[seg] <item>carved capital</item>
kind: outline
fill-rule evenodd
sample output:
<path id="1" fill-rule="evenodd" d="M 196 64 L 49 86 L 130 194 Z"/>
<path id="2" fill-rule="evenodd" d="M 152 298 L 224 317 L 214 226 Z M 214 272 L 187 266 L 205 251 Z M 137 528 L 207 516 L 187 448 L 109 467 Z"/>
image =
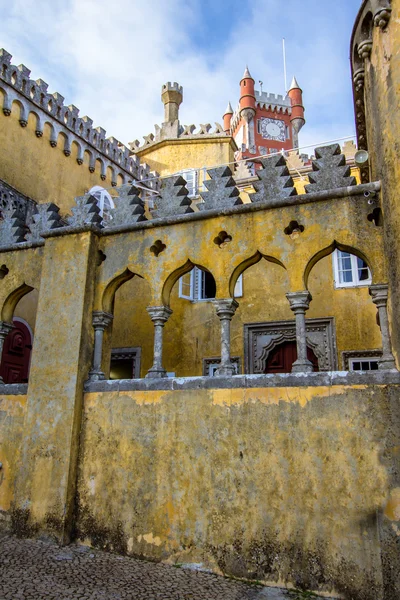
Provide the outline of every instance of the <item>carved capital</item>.
<path id="1" fill-rule="evenodd" d="M 219 299 L 213 301 L 214 305 L 216 309 L 216 313 L 220 320 L 228 319 L 230 321 L 234 315 L 239 305 L 237 301 L 233 299 Z"/>
<path id="2" fill-rule="evenodd" d="M 369 287 L 369 294 L 371 295 L 372 301 L 378 308 L 387 306 L 388 296 L 388 284 L 376 284 Z"/>
<path id="3" fill-rule="evenodd" d="M 154 307 L 149 306 L 146 309 L 151 319 L 155 325 L 159 325 L 163 326 L 167 322 L 173 311 L 168 307 L 164 306 L 160 306 Z"/>
<path id="4" fill-rule="evenodd" d="M 285 294 L 289 302 L 291 310 L 296 314 L 301 313 L 305 313 L 309 308 L 309 304 L 312 299 L 310 292 L 306 290 L 307 291 L 296 292 L 292 292 Z"/>
<path id="5" fill-rule="evenodd" d="M 374 22 L 375 26 L 380 28 L 383 29 L 387 26 L 390 20 L 392 9 L 389 7 L 385 8 L 382 8 L 377 11 L 374 16 Z"/>
<path id="6" fill-rule="evenodd" d="M 93 311 L 92 316 L 92 325 L 95 330 L 105 330 L 109 326 L 113 319 L 113 315 L 107 312 L 103 311 Z"/>

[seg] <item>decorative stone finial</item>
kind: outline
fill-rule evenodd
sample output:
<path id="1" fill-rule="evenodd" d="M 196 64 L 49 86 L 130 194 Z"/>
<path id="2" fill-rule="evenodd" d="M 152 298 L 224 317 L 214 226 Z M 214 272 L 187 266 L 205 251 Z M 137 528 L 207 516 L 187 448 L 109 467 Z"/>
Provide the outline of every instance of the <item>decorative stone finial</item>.
<path id="1" fill-rule="evenodd" d="M 167 177 L 162 180 L 160 191 L 160 196 L 156 199 L 157 209 L 151 212 L 154 218 L 160 218 L 185 214 L 195 212 L 190 208 L 191 202 L 189 197 L 185 179 L 181 176 L 170 176 L 172 177 Z"/>
<path id="2" fill-rule="evenodd" d="M 112 219 L 108 222 L 108 226 L 117 226 L 139 222 L 147 220 L 144 214 L 145 209 L 143 200 L 139 196 L 139 189 L 133 185 L 127 184 L 118 188 L 119 196 L 114 198 L 115 204 L 115 208 L 111 209 L 111 215 Z"/>
<path id="3" fill-rule="evenodd" d="M 240 192 L 236 186 L 233 178 L 231 169 L 227 166 L 223 166 L 208 170 L 208 173 L 211 178 L 210 180 L 205 180 L 204 183 L 208 191 L 201 194 L 201 196 L 204 202 L 198 205 L 200 210 L 206 210 L 230 208 L 243 203 L 239 196 Z"/>
<path id="4" fill-rule="evenodd" d="M 53 203 L 44 203 L 36 205 L 36 211 L 33 215 L 33 221 L 30 226 L 30 231 L 27 235 L 27 241 L 36 242 L 43 239 L 41 235 L 44 232 L 64 226 L 61 216 L 59 214 L 59 207 Z"/>
<path id="5" fill-rule="evenodd" d="M 19 209 L 10 205 L 4 209 L 3 208 L 2 215 L 3 219 L 0 222 L 0 246 L 2 247 L 17 244 L 25 241 L 25 229 L 24 216 Z"/>
<path id="6" fill-rule="evenodd" d="M 340 146 L 337 144 L 316 148 L 315 151 L 316 160 L 313 161 L 312 166 L 313 170 L 309 175 L 310 184 L 305 186 L 306 193 L 309 193 L 356 185 L 356 181 L 355 177 L 351 176 L 351 169 L 346 163 L 346 157 L 341 152 Z"/>
<path id="7" fill-rule="evenodd" d="M 261 159 L 262 168 L 256 171 L 258 181 L 253 184 L 257 192 L 250 195 L 251 202 L 255 203 L 264 202 L 269 202 L 273 203 L 298 194 L 295 188 L 284 158 L 282 155 L 279 154 Z"/>

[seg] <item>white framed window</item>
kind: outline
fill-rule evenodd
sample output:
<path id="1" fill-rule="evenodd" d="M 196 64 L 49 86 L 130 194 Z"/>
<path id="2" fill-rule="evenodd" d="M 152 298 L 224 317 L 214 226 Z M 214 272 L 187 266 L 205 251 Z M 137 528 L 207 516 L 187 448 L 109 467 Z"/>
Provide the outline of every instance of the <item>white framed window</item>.
<path id="1" fill-rule="evenodd" d="M 186 181 L 186 187 L 189 193 L 188 196 L 191 197 L 195 197 L 199 195 L 198 176 L 198 171 L 195 169 L 189 169 L 183 170 L 178 172 L 177 175 L 181 175 Z"/>
<path id="2" fill-rule="evenodd" d="M 370 269 L 364 260 L 350 253 L 339 250 L 335 250 L 332 255 L 333 259 L 333 267 L 335 287 L 339 288 L 346 287 L 356 287 L 371 284 L 372 280 Z"/>
<path id="3" fill-rule="evenodd" d="M 349 358 L 349 371 L 369 371 L 378 370 L 379 367 L 378 360 L 373 358 L 372 359 L 366 358 L 355 358 Z"/>
<path id="4" fill-rule="evenodd" d="M 179 282 L 179 297 L 190 300 L 194 300 L 194 269 L 180 277 Z"/>
<path id="5" fill-rule="evenodd" d="M 197 267 L 194 267 L 191 271 L 183 275 L 179 280 L 179 297 L 193 301 L 205 301 L 215 299 L 216 287 L 215 281 L 212 274 Z M 236 283 L 234 293 L 234 298 L 243 296 L 243 278 L 241 274 Z"/>
<path id="6" fill-rule="evenodd" d="M 105 189 L 100 186 L 95 186 L 89 190 L 89 194 L 96 198 L 100 211 L 100 215 L 103 219 L 104 222 L 108 222 L 112 220 L 111 211 L 115 206 L 111 196 Z"/>

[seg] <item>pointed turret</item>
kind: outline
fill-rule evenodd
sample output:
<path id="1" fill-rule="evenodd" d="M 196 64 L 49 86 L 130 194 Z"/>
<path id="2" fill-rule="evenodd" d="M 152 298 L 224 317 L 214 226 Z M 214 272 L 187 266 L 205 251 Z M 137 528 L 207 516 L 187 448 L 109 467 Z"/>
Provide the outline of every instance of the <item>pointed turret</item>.
<path id="1" fill-rule="evenodd" d="M 230 132 L 230 125 L 233 113 L 233 110 L 230 102 L 228 102 L 228 105 L 225 112 L 223 116 L 224 129 L 225 133 L 229 134 Z"/>
<path id="2" fill-rule="evenodd" d="M 243 77 L 242 79 L 246 79 L 249 78 L 254 80 L 251 75 L 249 71 L 247 64 L 246 66 Z"/>
<path id="3" fill-rule="evenodd" d="M 295 77 L 293 77 L 288 93 L 289 99 L 290 97 L 292 107 L 291 122 L 293 128 L 294 138 L 294 147 L 298 147 L 298 134 L 301 129 L 305 125 L 304 110 L 302 95 L 302 91 Z"/>
<path id="4" fill-rule="evenodd" d="M 241 116 L 246 120 L 247 124 L 255 114 L 256 110 L 256 103 L 255 98 L 254 85 L 255 81 L 251 75 L 247 66 L 246 66 L 243 77 L 240 82 L 240 108 Z"/>
<path id="5" fill-rule="evenodd" d="M 294 75 L 289 89 L 289 91 L 290 91 L 294 89 L 301 89 L 299 85 L 295 76 Z"/>

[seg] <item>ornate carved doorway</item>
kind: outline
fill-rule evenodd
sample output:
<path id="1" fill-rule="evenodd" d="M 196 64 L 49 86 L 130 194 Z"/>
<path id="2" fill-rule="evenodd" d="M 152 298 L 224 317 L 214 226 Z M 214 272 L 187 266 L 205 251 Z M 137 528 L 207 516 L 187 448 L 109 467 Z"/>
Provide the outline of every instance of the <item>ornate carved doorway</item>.
<path id="1" fill-rule="evenodd" d="M 15 383 L 27 383 L 28 379 L 31 353 L 32 347 L 32 335 L 28 325 L 18 319 L 13 319 L 14 328 L 9 334 L 5 340 L 0 370 L 0 374 L 6 384 Z"/>
<path id="2" fill-rule="evenodd" d="M 244 325 L 244 347 L 245 373 L 274 373 L 290 372 L 294 360 L 293 355 L 296 345 L 296 328 L 294 319 L 289 321 L 283 321 L 252 323 Z M 308 358 L 315 366 L 314 370 L 325 371 L 337 371 L 337 355 L 334 317 L 324 318 L 306 319 L 306 340 L 309 351 Z M 274 367 L 277 370 L 266 370 Z M 289 369 L 286 365 L 291 361 Z M 274 365 L 270 364 L 273 359 Z M 275 350 L 277 353 L 274 358 Z"/>
<path id="3" fill-rule="evenodd" d="M 287 341 L 275 347 L 269 354 L 266 363 L 265 373 L 287 373 L 291 372 L 292 366 L 294 361 L 297 360 L 297 349 L 295 341 Z M 307 358 L 312 362 L 314 371 L 319 371 L 318 361 L 317 357 L 311 348 L 307 347 Z"/>

